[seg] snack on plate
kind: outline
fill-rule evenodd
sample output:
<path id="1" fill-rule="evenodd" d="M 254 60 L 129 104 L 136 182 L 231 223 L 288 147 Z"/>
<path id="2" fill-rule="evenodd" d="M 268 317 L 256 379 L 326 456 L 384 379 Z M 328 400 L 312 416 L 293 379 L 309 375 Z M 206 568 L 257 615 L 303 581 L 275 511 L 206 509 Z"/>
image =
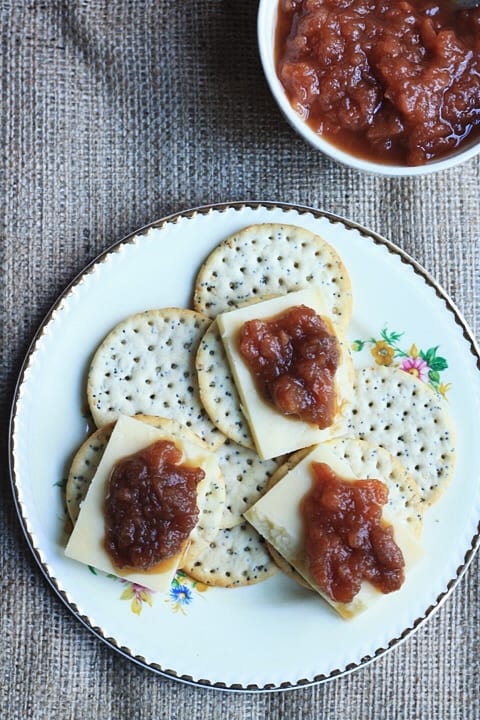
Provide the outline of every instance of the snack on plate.
<path id="1" fill-rule="evenodd" d="M 270 478 L 283 462 L 283 457 L 262 462 L 256 453 L 228 440 L 214 452 L 222 475 L 222 482 L 212 483 L 204 502 L 200 502 L 200 514 L 198 527 L 203 529 L 202 536 L 208 543 L 220 528 L 231 528 L 244 521 L 243 514 L 263 493 Z M 73 524 L 76 522 L 80 509 L 114 427 L 114 422 L 95 431 L 80 447 L 73 458 L 68 475 L 65 494 L 67 509 Z M 172 420 L 152 416 L 136 415 L 134 419 L 148 424 L 178 438 L 184 438 L 205 448 L 204 442 L 191 431 Z M 210 517 L 213 534 L 204 526 Z"/>
<path id="2" fill-rule="evenodd" d="M 387 507 L 393 515 L 399 513 L 402 519 L 409 525 L 411 530 L 416 537 L 420 537 L 423 524 L 423 515 L 425 507 L 421 500 L 419 489 L 415 481 L 407 472 L 399 460 L 392 454 L 380 446 L 376 446 L 366 441 L 347 437 L 330 440 L 321 445 L 327 450 L 332 452 L 339 460 L 348 464 L 354 476 L 368 479 L 381 477 L 389 489 L 389 496 Z M 313 448 L 306 448 L 290 456 L 286 462 L 281 465 L 271 477 L 267 486 L 267 491 L 273 487 L 302 460 L 312 452 Z"/>
<path id="3" fill-rule="evenodd" d="M 247 421 L 240 408 L 240 400 L 228 362 L 218 327 L 217 322 L 213 321 L 202 338 L 196 355 L 196 365 L 200 397 L 204 407 L 210 418 L 215 425 L 222 433 L 235 442 L 247 448 L 254 449 L 255 445 L 249 429 Z"/>
<path id="4" fill-rule="evenodd" d="M 424 510 L 441 495 L 453 474 L 455 462 L 454 431 L 444 403 L 428 386 L 402 370 L 378 366 L 354 372 L 345 337 L 353 306 L 349 275 L 335 250 L 318 236 L 302 228 L 278 224 L 249 226 L 221 242 L 202 264 L 194 289 L 194 310 L 169 307 L 128 316 L 111 331 L 96 350 L 88 371 L 87 398 L 97 430 L 83 443 L 73 458 L 66 486 L 66 503 L 74 528 L 65 551 L 69 557 L 155 590 L 167 592 L 178 568 L 204 584 L 227 588 L 257 583 L 272 576 L 279 567 L 303 586 L 320 594 L 342 617 L 349 618 L 369 607 L 385 593 L 396 592 L 409 578 L 410 568 L 419 555 Z M 151 530 L 151 542 L 136 541 Z"/>
<path id="5" fill-rule="evenodd" d="M 276 477 L 272 478 L 272 488 L 244 515 L 281 557 L 280 566 L 293 576 L 298 573 L 302 581 L 318 592 L 342 617 L 349 618 L 368 608 L 383 594 L 400 588 L 411 566 L 422 553 L 416 536 L 420 519 L 417 506 L 418 498 L 413 481 L 405 480 L 398 463 L 384 451 L 350 439 L 329 442 L 315 447 L 292 467 L 275 483 Z M 308 534 L 303 513 L 305 500 L 311 494 L 316 464 L 336 474 L 346 493 L 362 490 L 363 500 L 355 500 L 347 494 L 342 497 L 335 485 L 324 487 L 321 510 L 328 513 L 347 510 L 342 520 L 359 524 L 342 528 L 327 515 L 327 532 L 324 528 L 320 537 L 318 526 Z M 305 543 L 306 533 L 309 540 L 323 537 L 329 546 L 316 547 L 317 554 L 309 557 Z M 339 600 L 332 589 L 346 582 L 352 585 L 348 590 L 352 596 L 348 601 Z M 366 513 L 377 512 L 381 512 L 380 525 L 369 529 L 365 521 Z M 345 563 L 359 559 L 364 563 L 359 574 Z M 385 538 L 376 541 L 380 532 L 395 543 L 386 556 Z M 387 581 L 379 588 L 373 584 L 379 576 Z M 343 561 L 336 566 L 335 554 L 339 549 Z M 384 495 L 383 500 L 377 500 L 377 492 Z M 366 547 L 368 556 L 362 557 Z M 364 577 L 375 577 L 371 582 Z"/>
<path id="6" fill-rule="evenodd" d="M 191 547 L 194 551 L 193 558 L 187 553 L 186 560 L 182 565 L 182 569 L 195 580 L 209 585 L 227 588 L 253 584 L 265 580 L 275 574 L 278 568 L 272 559 L 267 549 L 265 541 L 250 524 L 245 522 L 230 529 L 220 530 L 214 540 L 201 553 L 197 553 L 194 542 Z"/>
<path id="7" fill-rule="evenodd" d="M 345 330 L 349 323 L 352 310 L 352 296 L 350 279 L 342 260 L 334 249 L 319 236 L 301 227 L 279 224 L 260 224 L 244 228 L 227 238 L 217 246 L 204 262 L 196 278 L 194 293 L 194 308 L 211 318 L 253 300 L 279 295 L 309 287 L 317 287 L 322 291 L 327 311 L 341 329 Z"/>
<path id="8" fill-rule="evenodd" d="M 122 415 L 117 421 L 101 458 L 82 505 L 65 551 L 67 556 L 106 572 L 111 573 L 155 590 L 166 591 L 178 567 L 191 543 L 196 542 L 198 548 L 202 547 L 217 534 L 225 499 L 223 479 L 215 455 L 205 444 L 198 440 L 193 443 L 188 433 L 183 435 L 177 424 L 157 422 L 161 429 Z M 122 489 L 125 480 L 128 484 L 132 512 L 144 512 L 137 509 L 137 503 L 156 503 L 161 495 L 166 508 L 174 508 L 174 520 L 164 524 L 160 517 L 159 522 L 165 529 L 165 543 L 177 542 L 173 551 L 166 552 L 164 560 L 146 561 L 144 557 L 158 557 L 154 554 L 164 552 L 155 543 L 143 542 L 143 531 L 133 536 L 128 531 L 126 543 L 123 528 L 136 526 L 135 516 L 128 520 L 117 521 L 121 517 L 125 517 L 125 493 Z M 124 471 L 124 479 L 115 477 L 125 460 L 135 468 L 143 466 L 135 454 L 153 452 L 160 458 L 161 472 L 155 471 L 150 481 L 139 474 L 136 482 L 129 469 Z M 194 511 L 187 513 L 187 495 L 178 496 L 179 492 L 195 486 L 194 497 L 190 491 L 188 502 Z M 130 553 L 127 560 L 117 561 L 120 551 Z M 141 558 L 138 564 L 131 561 L 134 552 Z M 118 491 L 112 484 L 114 476 L 118 483 Z M 177 523 L 175 532 L 171 532 L 172 522 Z M 169 479 L 174 478 L 174 492 Z M 149 492 L 154 500 L 147 499 Z"/>
<path id="9" fill-rule="evenodd" d="M 92 416 L 97 427 L 101 427 L 115 420 L 120 415 L 148 414 L 171 418 L 190 428 L 213 448 L 217 447 L 224 441 L 224 437 L 212 423 L 202 405 L 199 395 L 194 363 L 198 345 L 203 334 L 210 323 L 209 319 L 193 311 L 177 308 L 167 308 L 159 310 L 151 310 L 128 317 L 119 323 L 105 338 L 96 351 L 89 369 L 87 385 L 87 398 Z"/>
<path id="10" fill-rule="evenodd" d="M 313 287 L 245 306 L 219 316 L 217 320 L 223 342 L 241 402 L 237 415 L 243 412 L 248 421 L 258 454 L 263 459 L 274 457 L 320 442 L 343 433 L 345 408 L 351 398 L 353 370 L 345 339 L 334 328 L 325 310 L 320 292 Z M 242 353 L 238 342 L 244 329 L 253 325 L 257 335 L 247 339 L 251 354 L 263 370 L 267 360 L 276 366 L 266 368 L 273 381 L 273 390 L 268 398 Z M 286 329 L 275 330 L 266 348 L 264 324 L 272 321 L 286 323 Z M 323 424 L 310 416 L 314 411 L 320 414 Z M 304 419 L 302 411 L 310 413 Z"/>
<path id="11" fill-rule="evenodd" d="M 347 434 L 383 447 L 396 456 L 417 484 L 421 499 L 429 505 L 436 501 L 444 491 L 453 475 L 456 457 L 455 442 L 455 432 L 444 401 L 425 383 L 403 370 L 377 366 L 357 371 L 355 376 L 353 401 L 346 411 Z"/>
<path id="12" fill-rule="evenodd" d="M 80 507 L 86 495 L 91 482 L 96 472 L 97 468 L 114 427 L 115 423 L 111 423 L 98 429 L 88 437 L 76 452 L 71 463 L 67 479 L 65 493 L 67 510 L 74 525 L 80 511 Z M 203 448 L 205 443 L 188 428 L 172 420 L 155 416 L 136 415 L 135 420 L 144 422 L 169 434 L 179 438 L 187 438 L 190 442 L 199 444 Z"/>

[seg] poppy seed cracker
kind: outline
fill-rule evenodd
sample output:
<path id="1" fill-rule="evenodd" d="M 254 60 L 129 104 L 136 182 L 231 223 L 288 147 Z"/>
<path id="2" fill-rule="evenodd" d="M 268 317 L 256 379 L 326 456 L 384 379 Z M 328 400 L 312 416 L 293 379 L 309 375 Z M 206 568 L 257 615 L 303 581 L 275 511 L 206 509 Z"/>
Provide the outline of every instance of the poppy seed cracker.
<path id="1" fill-rule="evenodd" d="M 317 286 L 322 292 L 327 310 L 341 329 L 345 330 L 350 320 L 352 309 L 352 297 L 351 284 L 347 271 L 336 250 L 319 236 L 301 227 L 281 224 L 261 224 L 247 227 L 225 239 L 206 259 L 196 278 L 194 292 L 194 309 L 214 319 L 219 313 L 233 309 L 253 299 L 279 295 L 311 286 Z"/>
<path id="2" fill-rule="evenodd" d="M 243 447 L 228 440 L 215 452 L 224 478 L 226 491 L 226 499 L 221 526 L 225 528 L 231 528 L 238 524 L 244 522 L 243 513 L 263 494 L 271 476 L 277 469 L 282 462 L 282 458 L 273 459 L 262 461 L 256 452 Z"/>
<path id="3" fill-rule="evenodd" d="M 199 344 L 196 359 L 196 366 L 200 396 L 204 407 L 214 425 L 226 436 L 246 448 L 254 449 L 254 442 L 249 429 L 247 421 L 240 409 L 240 400 L 228 362 L 218 327 L 215 320 L 207 329 Z"/>
<path id="4" fill-rule="evenodd" d="M 264 540 L 250 524 L 245 521 L 231 529 L 220 530 L 216 537 L 200 553 L 196 553 L 193 546 L 191 557 L 187 556 L 181 568 L 195 580 L 209 585 L 227 588 L 253 584 L 265 580 L 276 573 L 277 568 L 268 551 Z"/>
<path id="5" fill-rule="evenodd" d="M 114 423 L 111 423 L 97 430 L 91 435 L 87 439 L 80 447 L 77 451 L 72 461 L 68 475 L 65 493 L 67 510 L 74 525 L 80 511 L 80 507 L 87 493 L 89 487 L 94 476 L 114 427 Z"/>
<path id="6" fill-rule="evenodd" d="M 381 446 L 397 457 L 418 486 L 420 497 L 428 506 L 434 503 L 446 488 L 453 475 L 456 459 L 455 432 L 444 400 L 426 384 L 405 371 L 396 368 L 375 366 L 357 371 L 354 383 L 353 400 L 346 413 L 347 434 L 362 439 L 366 439 L 369 443 Z"/>
<path id="7" fill-rule="evenodd" d="M 151 310 L 128 317 L 119 323 L 106 337 L 97 349 L 90 366 L 87 383 L 87 394 L 90 411 L 97 427 L 101 427 L 113 421 L 121 414 L 127 415 L 146 414 L 171 418 L 191 429 L 214 449 L 224 441 L 224 437 L 210 420 L 200 400 L 195 367 L 195 357 L 199 342 L 210 322 L 208 318 L 194 311 L 177 308 L 168 308 L 159 310 Z"/>

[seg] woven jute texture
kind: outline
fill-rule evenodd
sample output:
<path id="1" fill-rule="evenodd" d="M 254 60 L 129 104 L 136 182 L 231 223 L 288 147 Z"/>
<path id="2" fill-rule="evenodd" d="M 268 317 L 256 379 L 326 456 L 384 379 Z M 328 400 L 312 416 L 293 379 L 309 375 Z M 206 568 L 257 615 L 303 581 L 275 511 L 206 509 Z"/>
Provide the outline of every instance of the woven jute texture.
<path id="1" fill-rule="evenodd" d="M 174 211 L 214 202 L 251 199 L 295 202 L 331 211 L 366 225 L 398 244 L 424 266 L 452 297 L 476 334 L 480 317 L 480 163 L 478 158 L 450 171 L 418 179 L 391 179 L 364 175 L 339 166 L 314 151 L 293 133 L 278 111 L 265 82 L 256 49 L 256 1 L 247 0 L 1 0 L 1 218 L 0 349 L 2 446 L 1 558 L 1 622 L 0 718 L 11 719 L 155 718 L 176 719 L 199 718 L 251 720 L 255 718 L 379 720 L 472 720 L 480 717 L 479 570 L 478 557 L 443 606 L 405 642 L 361 670 L 317 687 L 262 694 L 222 693 L 162 678 L 115 653 L 81 625 L 53 593 L 28 549 L 17 518 L 8 479 L 8 418 L 16 380 L 23 357 L 38 325 L 62 289 L 97 254 L 133 230 Z"/>

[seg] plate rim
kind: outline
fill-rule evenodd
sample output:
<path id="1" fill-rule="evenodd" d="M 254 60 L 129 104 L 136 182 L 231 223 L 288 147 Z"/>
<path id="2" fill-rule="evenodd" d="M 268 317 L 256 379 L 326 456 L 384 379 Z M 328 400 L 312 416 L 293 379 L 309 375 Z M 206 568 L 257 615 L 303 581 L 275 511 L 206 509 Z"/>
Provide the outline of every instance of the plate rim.
<path id="1" fill-rule="evenodd" d="M 115 241 L 90 261 L 78 272 L 57 297 L 41 321 L 28 346 L 19 370 L 13 393 L 8 428 L 8 469 L 16 514 L 28 546 L 49 586 L 73 615 L 96 637 L 117 653 L 140 666 L 170 680 L 175 680 L 192 686 L 239 693 L 251 692 L 255 693 L 292 690 L 318 685 L 349 674 L 368 665 L 402 643 L 422 626 L 442 605 L 462 578 L 480 546 L 480 521 L 454 577 L 448 581 L 446 587 L 415 621 L 384 647 L 340 669 L 335 669 L 326 674 L 319 674 L 310 679 L 300 679 L 295 682 L 269 683 L 265 685 L 215 682 L 205 679 L 194 680 L 191 675 L 179 674 L 174 670 L 162 668 L 158 663 L 148 662 L 143 656 L 134 654 L 130 649 L 119 644 L 115 638 L 109 637 L 85 615 L 63 589 L 46 562 L 31 530 L 20 496 L 20 481 L 15 470 L 14 438 L 15 422 L 23 385 L 38 343 L 48 328 L 56 311 L 61 309 L 62 304 L 87 275 L 91 273 L 113 253 L 151 231 L 195 216 L 226 212 L 230 210 L 257 209 L 295 211 L 300 215 L 310 215 L 317 219 L 325 219 L 334 224 L 340 224 L 349 229 L 353 229 L 400 258 L 401 262 L 409 266 L 434 290 L 437 297 L 441 299 L 459 327 L 476 363 L 476 369 L 480 371 L 480 349 L 469 325 L 452 299 L 427 270 L 405 251 L 393 242 L 373 230 L 335 213 L 296 203 L 256 200 L 205 204 L 172 213 L 145 225 Z"/>

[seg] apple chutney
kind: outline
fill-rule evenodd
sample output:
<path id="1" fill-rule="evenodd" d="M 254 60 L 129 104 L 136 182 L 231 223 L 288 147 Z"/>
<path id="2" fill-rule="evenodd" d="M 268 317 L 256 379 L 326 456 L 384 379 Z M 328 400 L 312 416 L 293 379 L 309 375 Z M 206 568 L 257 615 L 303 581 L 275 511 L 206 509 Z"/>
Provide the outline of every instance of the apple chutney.
<path id="1" fill-rule="evenodd" d="M 109 479 L 105 505 L 105 548 L 116 567 L 150 570 L 181 552 L 198 520 L 197 485 L 205 476 L 203 469 L 181 464 L 182 453 L 171 440 L 160 440 L 146 448 L 119 461 L 113 469 Z"/>
<path id="2" fill-rule="evenodd" d="M 261 395 L 273 404 L 281 414 L 295 417 L 318 426 L 322 429 L 330 426 L 335 415 L 336 405 L 334 378 L 340 357 L 338 341 L 325 320 L 316 314 L 314 310 L 303 305 L 290 308 L 276 317 L 268 319 L 258 319 L 247 321 L 239 331 L 239 351 L 256 380 Z"/>
<path id="3" fill-rule="evenodd" d="M 363 580 L 367 580 L 383 593 L 389 593 L 398 590 L 404 582 L 405 561 L 401 550 L 395 542 L 392 526 L 383 522 L 382 517 L 383 506 L 388 502 L 388 489 L 381 481 L 374 479 L 352 481 L 341 478 L 325 463 L 311 462 L 313 479 L 311 489 L 303 499 L 301 507 L 305 533 L 305 548 L 311 574 L 318 586 L 335 602 L 350 603 L 360 590 Z"/>
<path id="4" fill-rule="evenodd" d="M 461 145 L 480 136 L 480 8 L 459 11 L 452 0 L 280 0 L 275 43 L 277 73 L 291 104 L 314 131 L 339 148 L 358 157 L 379 163 L 417 166 L 452 153 Z"/>

